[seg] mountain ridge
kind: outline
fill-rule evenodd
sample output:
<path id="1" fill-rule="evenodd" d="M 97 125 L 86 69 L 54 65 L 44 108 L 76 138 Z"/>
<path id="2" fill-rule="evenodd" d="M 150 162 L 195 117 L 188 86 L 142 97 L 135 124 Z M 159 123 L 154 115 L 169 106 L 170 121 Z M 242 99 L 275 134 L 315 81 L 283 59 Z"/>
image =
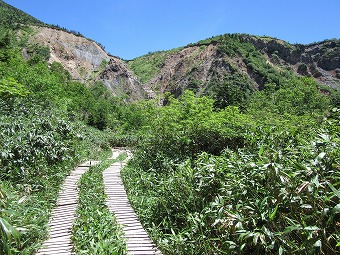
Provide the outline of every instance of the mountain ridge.
<path id="1" fill-rule="evenodd" d="M 146 85 L 162 93 L 167 92 L 178 95 L 185 89 L 192 89 L 201 94 L 205 94 L 213 85 L 209 83 L 223 82 L 225 78 L 236 74 L 240 77 L 246 76 L 249 84 L 261 89 L 268 83 L 278 83 L 281 75 L 295 75 L 313 77 L 317 82 L 333 89 L 339 89 L 340 58 L 339 60 L 340 39 L 333 39 L 307 45 L 293 45 L 281 40 L 269 37 L 261 37 L 243 34 L 227 34 L 203 40 L 168 52 L 157 52 L 129 61 L 129 66 Z M 150 74 L 146 78 L 147 66 L 153 64 Z M 146 66 L 143 70 L 143 61 Z"/>
<path id="2" fill-rule="evenodd" d="M 280 84 L 280 75 L 284 78 L 291 76 L 304 76 L 311 77 L 324 86 L 324 89 L 339 90 L 340 86 L 340 39 L 326 40 L 309 44 L 291 44 L 282 40 L 266 36 L 257 36 L 245 34 L 227 34 L 216 36 L 198 41 L 179 48 L 151 53 L 129 60 L 123 60 L 107 53 L 102 45 L 75 32 L 48 25 L 17 9 L 0 1 L 0 7 L 11 10 L 4 19 L 3 24 L 10 16 L 26 18 L 15 18 L 20 23 L 32 26 L 35 31 L 29 40 L 33 44 L 37 43 L 49 49 L 49 64 L 56 60 L 68 71 L 73 79 L 86 83 L 101 81 L 110 89 L 115 96 L 125 97 L 131 101 L 147 98 L 151 98 L 169 92 L 177 97 L 186 89 L 190 89 L 199 94 L 209 95 L 214 94 L 217 86 L 226 82 L 243 83 L 251 90 L 261 89 L 271 83 Z"/>

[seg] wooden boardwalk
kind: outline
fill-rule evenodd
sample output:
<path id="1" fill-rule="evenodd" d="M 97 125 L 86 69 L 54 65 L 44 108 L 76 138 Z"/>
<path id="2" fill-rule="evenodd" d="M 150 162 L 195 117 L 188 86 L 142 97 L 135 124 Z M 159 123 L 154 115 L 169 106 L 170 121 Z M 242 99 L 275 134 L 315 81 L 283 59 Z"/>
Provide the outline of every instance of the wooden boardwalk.
<path id="1" fill-rule="evenodd" d="M 127 246 L 127 250 L 128 254 L 135 255 L 161 255 L 162 253 L 158 250 L 156 246 L 151 240 L 148 235 L 143 228 L 130 204 L 123 184 L 120 175 L 120 171 L 123 164 L 119 163 L 114 163 L 107 169 L 103 172 L 103 176 L 105 188 L 105 192 L 108 196 L 107 205 L 110 211 L 115 214 L 118 224 L 122 224 L 125 235 Z M 113 157 L 116 157 L 119 153 L 125 151 L 113 151 Z"/>
<path id="2" fill-rule="evenodd" d="M 66 178 L 59 193 L 56 206 L 52 212 L 49 223 L 49 238 L 43 243 L 42 247 L 37 253 L 37 255 L 68 255 L 75 254 L 72 252 L 73 246 L 71 242 L 72 227 L 76 217 L 76 211 L 78 204 L 78 182 L 83 174 L 88 170 L 90 166 L 99 163 L 96 161 L 88 161 L 74 169 Z M 103 172 L 103 176 L 105 188 L 105 192 L 108 196 L 107 205 L 110 211 L 115 214 L 118 224 L 122 224 L 125 235 L 127 246 L 127 252 L 131 255 L 162 255 L 143 228 L 130 204 L 120 176 L 121 167 L 126 163 L 122 162 L 113 164 Z M 113 149 L 111 158 L 116 159 L 120 153 L 127 152 L 130 157 L 129 152 L 117 149 Z"/>
<path id="3" fill-rule="evenodd" d="M 41 249 L 38 251 L 37 255 L 58 255 L 62 254 L 67 255 L 72 254 L 72 247 L 71 238 L 72 226 L 76 216 L 75 213 L 77 208 L 78 202 L 78 182 L 82 175 L 88 170 L 90 166 L 98 162 L 92 161 L 88 161 L 74 169 L 66 178 L 64 183 L 59 193 L 57 201 L 57 205 L 52 212 L 49 223 L 49 239 L 44 242 Z"/>

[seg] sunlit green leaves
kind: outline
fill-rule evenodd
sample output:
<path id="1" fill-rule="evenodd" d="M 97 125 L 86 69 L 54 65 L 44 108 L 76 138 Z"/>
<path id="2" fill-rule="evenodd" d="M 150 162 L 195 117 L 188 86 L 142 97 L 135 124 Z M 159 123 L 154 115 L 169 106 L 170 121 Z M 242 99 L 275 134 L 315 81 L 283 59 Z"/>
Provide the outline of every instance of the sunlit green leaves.
<path id="1" fill-rule="evenodd" d="M 158 241 L 161 248 L 171 254 L 212 254 L 219 253 L 232 254 L 236 253 L 245 254 L 334 254 L 339 252 L 337 245 L 339 241 L 339 173 L 338 169 L 340 154 L 338 147 L 339 141 L 338 135 L 323 129 L 319 131 L 314 130 L 307 134 L 288 128 L 263 126 L 252 131 L 252 137 L 245 136 L 248 140 L 248 147 L 224 150 L 221 156 L 212 156 L 206 153 L 196 154 L 194 159 L 183 161 L 176 161 L 177 154 L 166 154 L 162 148 L 166 140 L 154 140 L 159 144 L 157 157 L 152 157 L 146 153 L 148 148 L 143 147 L 143 152 L 137 151 L 131 166 L 124 171 L 124 180 L 129 188 L 130 196 L 136 209 L 140 210 L 139 215 L 151 229 L 151 233 Z M 219 114 L 213 114 L 215 123 L 211 128 L 216 127 L 232 116 L 240 116 L 239 112 L 227 113 L 224 118 L 218 119 Z M 185 127 L 195 131 L 200 124 L 189 126 L 195 119 L 187 118 Z M 161 131 L 176 130 L 176 125 L 183 120 L 179 119 L 176 124 L 172 123 Z M 161 159 L 160 164 L 144 165 L 147 159 L 154 161 Z M 164 115 L 164 119 L 177 115 Z M 191 115 L 200 118 L 199 112 Z M 172 113 L 167 109 L 167 114 Z M 206 113 L 207 109 L 201 111 Z"/>
<path id="2" fill-rule="evenodd" d="M 18 83 L 17 81 L 12 78 L 9 78 L 7 79 L 4 78 L 0 80 L 0 98 L 22 97 L 30 93 L 29 92 L 23 85 Z"/>
<path id="3" fill-rule="evenodd" d="M 12 244 L 14 243 L 19 244 L 21 240 L 20 239 L 21 236 L 19 230 L 12 225 L 9 221 L 10 216 L 12 216 L 13 212 L 7 208 L 8 206 L 8 200 L 6 190 L 3 189 L 2 184 L 0 181 L 0 237 L 0 253 L 3 254 L 12 254 L 13 250 Z"/>

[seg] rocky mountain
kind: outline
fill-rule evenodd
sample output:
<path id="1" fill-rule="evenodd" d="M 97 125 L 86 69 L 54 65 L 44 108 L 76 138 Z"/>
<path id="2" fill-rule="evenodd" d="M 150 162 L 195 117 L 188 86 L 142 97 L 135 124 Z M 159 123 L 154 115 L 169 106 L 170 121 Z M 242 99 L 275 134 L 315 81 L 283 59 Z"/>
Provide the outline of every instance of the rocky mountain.
<path id="1" fill-rule="evenodd" d="M 50 62 L 56 61 L 62 64 L 69 72 L 73 79 L 83 82 L 95 82 L 100 80 L 117 96 L 125 96 L 132 100 L 136 100 L 169 92 L 177 96 L 185 89 L 191 89 L 200 94 L 210 94 L 215 87 L 227 81 L 238 83 L 242 80 L 250 89 L 260 89 L 268 83 L 279 83 L 282 78 L 292 75 L 298 75 L 314 77 L 318 82 L 334 89 L 340 89 L 340 40 L 328 40 L 307 45 L 293 45 L 278 39 L 267 37 L 260 37 L 242 34 L 223 35 L 205 40 L 173 50 L 153 53 L 126 62 L 117 57 L 109 55 L 95 42 L 75 34 L 49 27 L 35 27 L 35 33 L 30 40 L 50 48 Z"/>
<path id="2" fill-rule="evenodd" d="M 293 75 L 298 75 L 312 77 L 325 86 L 339 90 L 340 86 L 340 40 L 335 39 L 307 45 L 297 44 L 293 45 L 278 39 L 267 37 L 260 37 L 242 34 L 227 34 L 205 40 L 180 48 L 169 51 L 157 52 L 129 61 L 129 66 L 146 86 L 160 93 L 169 92 L 176 95 L 181 94 L 184 89 L 191 89 L 200 94 L 209 94 L 215 85 L 230 81 L 246 83 L 249 88 L 260 89 L 268 83 L 280 83 L 281 80 Z"/>
<path id="3" fill-rule="evenodd" d="M 185 89 L 193 90 L 198 94 L 212 94 L 218 87 L 229 83 L 242 88 L 243 91 L 260 89 L 271 84 L 278 85 L 288 78 L 296 75 L 312 77 L 325 87 L 338 91 L 340 87 L 340 39 L 334 39 L 307 45 L 295 44 L 290 44 L 284 41 L 269 37 L 261 37 L 243 34 L 227 34 L 206 39 L 180 48 L 148 54 L 126 62 L 118 57 L 108 55 L 100 44 L 84 37 L 80 33 L 73 32 L 54 26 L 47 25 L 0 0 L 0 23 L 2 27 L 15 25 L 15 29 L 20 30 L 20 26 L 29 25 L 33 31 L 28 38 L 31 45 L 37 44 L 46 48 L 49 53 L 48 59 L 49 63 L 58 62 L 68 71 L 73 79 L 79 81 L 90 84 L 101 80 L 116 96 L 122 96 L 132 101 L 144 98 L 151 98 L 168 91 L 178 97 Z M 27 55 L 28 49 L 23 49 L 23 54 Z"/>
<path id="4" fill-rule="evenodd" d="M 79 32 L 71 31 L 58 26 L 45 24 L 24 12 L 0 0 L 0 37 L 5 35 L 8 31 L 13 31 L 24 41 L 23 37 L 28 37 L 28 43 L 24 43 L 23 54 L 26 59 L 30 59 L 33 47 L 35 50 L 39 44 L 38 48 L 43 49 L 44 56 L 50 64 L 56 61 L 60 63 L 70 74 L 73 79 L 84 83 L 91 84 L 100 80 L 111 90 L 114 95 L 127 98 L 129 100 L 138 100 L 146 97 L 146 93 L 143 89 L 139 81 L 127 67 L 127 64 L 118 57 L 112 56 L 105 52 L 102 46 L 90 39 L 84 37 Z"/>
<path id="5" fill-rule="evenodd" d="M 119 58 L 108 54 L 97 43 L 82 36 L 55 28 L 36 26 L 34 29 L 34 33 L 30 38 L 30 43 L 37 43 L 48 48 L 50 52 L 49 62 L 51 63 L 55 61 L 59 62 L 71 75 L 73 79 L 87 83 L 102 81 L 117 96 L 123 96 L 127 95 L 131 100 L 136 100 L 144 98 L 145 94 L 138 80 L 131 71 L 128 70 L 126 63 Z"/>

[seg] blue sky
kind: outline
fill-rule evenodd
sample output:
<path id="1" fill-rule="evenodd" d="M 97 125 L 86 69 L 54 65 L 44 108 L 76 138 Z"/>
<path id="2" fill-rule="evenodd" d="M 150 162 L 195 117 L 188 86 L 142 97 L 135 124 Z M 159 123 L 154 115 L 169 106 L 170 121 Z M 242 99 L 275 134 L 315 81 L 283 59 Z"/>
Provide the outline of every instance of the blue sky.
<path id="1" fill-rule="evenodd" d="M 53 1 L 39 0 L 4 0 L 8 3 L 49 24 L 55 24 L 68 29 L 78 31 L 83 35 L 103 44 L 108 52 L 125 59 L 131 59 L 153 51 L 170 49 L 189 44 L 209 37 L 226 33 L 245 33 L 257 35 L 266 35 L 285 40 L 291 43 L 310 43 L 327 39 L 340 38 L 340 0 L 211 0 L 96 0 L 57 0 Z"/>

